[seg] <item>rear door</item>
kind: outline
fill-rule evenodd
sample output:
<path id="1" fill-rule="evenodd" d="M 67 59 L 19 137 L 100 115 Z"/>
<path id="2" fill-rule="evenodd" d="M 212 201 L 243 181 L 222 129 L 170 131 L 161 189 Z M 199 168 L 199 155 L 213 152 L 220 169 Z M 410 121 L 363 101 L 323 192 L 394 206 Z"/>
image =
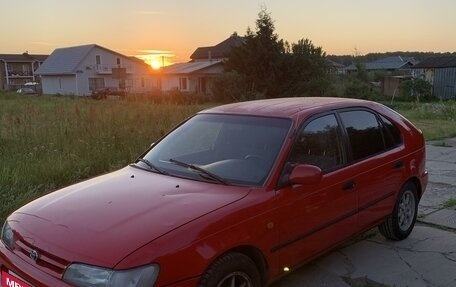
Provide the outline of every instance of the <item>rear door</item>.
<path id="1" fill-rule="evenodd" d="M 393 207 L 396 199 L 396 194 L 400 188 L 404 180 L 405 174 L 404 164 L 400 156 L 403 149 L 400 136 L 391 122 L 385 118 L 370 110 L 366 109 L 353 109 L 338 112 L 339 116 L 349 143 L 349 161 L 350 167 L 356 174 L 354 181 L 358 196 L 358 224 L 360 229 L 364 229 L 372 226 L 378 223 L 391 213 Z"/>

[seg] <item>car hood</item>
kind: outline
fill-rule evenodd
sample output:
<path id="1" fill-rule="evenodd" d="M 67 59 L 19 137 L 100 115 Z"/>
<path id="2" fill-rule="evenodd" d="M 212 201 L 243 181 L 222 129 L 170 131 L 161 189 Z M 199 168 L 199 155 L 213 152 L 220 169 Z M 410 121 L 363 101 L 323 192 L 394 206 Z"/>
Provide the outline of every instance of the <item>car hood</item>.
<path id="1" fill-rule="evenodd" d="M 121 260 L 137 249 L 159 237 L 193 220 L 242 198 L 250 192 L 248 188 L 228 186 L 173 177 L 158 174 L 131 167 L 127 167 L 118 171 L 95 178 L 60 190 L 33 201 L 12 214 L 9 219 L 10 223 L 23 240 L 41 250 L 70 262 L 81 262 L 100 266 L 113 267 Z"/>

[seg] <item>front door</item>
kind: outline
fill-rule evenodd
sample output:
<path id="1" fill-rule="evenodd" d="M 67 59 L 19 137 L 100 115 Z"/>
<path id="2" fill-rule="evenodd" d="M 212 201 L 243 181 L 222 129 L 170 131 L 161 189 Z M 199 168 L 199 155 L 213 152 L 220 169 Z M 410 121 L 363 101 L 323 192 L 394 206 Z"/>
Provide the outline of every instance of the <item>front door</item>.
<path id="1" fill-rule="evenodd" d="M 319 184 L 286 186 L 277 191 L 278 216 L 280 239 L 279 244 L 273 247 L 271 251 L 278 254 L 281 268 L 296 266 L 300 263 L 317 255 L 329 247 L 349 237 L 356 231 L 357 221 L 357 195 L 355 187 L 352 183 L 354 175 L 346 165 L 346 155 L 342 139 L 342 133 L 335 115 L 331 113 L 310 120 L 303 127 L 290 153 L 286 169 L 291 170 L 292 166 L 298 164 L 306 164 L 318 166 L 323 172 L 323 179 Z"/>

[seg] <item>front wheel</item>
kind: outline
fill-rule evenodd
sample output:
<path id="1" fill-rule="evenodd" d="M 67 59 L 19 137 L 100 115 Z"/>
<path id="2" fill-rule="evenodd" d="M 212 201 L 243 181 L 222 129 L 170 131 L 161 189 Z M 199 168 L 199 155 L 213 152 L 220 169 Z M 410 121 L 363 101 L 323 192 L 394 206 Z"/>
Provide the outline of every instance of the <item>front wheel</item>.
<path id="1" fill-rule="evenodd" d="M 415 224 L 417 215 L 418 207 L 418 202 L 417 189 L 414 184 L 409 182 L 410 183 L 405 184 L 399 193 L 393 212 L 387 219 L 386 221 L 379 225 L 379 230 L 382 235 L 388 239 L 395 240 L 402 240 L 408 237 L 412 230 Z"/>
<path id="2" fill-rule="evenodd" d="M 261 286 L 259 273 L 253 261 L 248 257 L 240 253 L 228 253 L 215 261 L 203 275 L 198 286 L 201 287 L 259 287 Z"/>

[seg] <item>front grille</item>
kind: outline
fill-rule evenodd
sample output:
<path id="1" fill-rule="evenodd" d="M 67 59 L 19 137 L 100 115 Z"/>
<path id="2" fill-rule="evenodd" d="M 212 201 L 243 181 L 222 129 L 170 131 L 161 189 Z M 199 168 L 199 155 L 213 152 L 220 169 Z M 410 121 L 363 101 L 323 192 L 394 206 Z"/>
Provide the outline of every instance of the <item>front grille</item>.
<path id="1" fill-rule="evenodd" d="M 51 254 L 32 245 L 26 241 L 22 239 L 18 239 L 15 243 L 14 252 L 25 260 L 30 263 L 38 266 L 46 272 L 51 275 L 57 278 L 62 278 L 64 272 L 66 268 L 69 264 L 69 262 Z M 32 254 L 33 250 L 38 256 L 36 259 Z"/>

